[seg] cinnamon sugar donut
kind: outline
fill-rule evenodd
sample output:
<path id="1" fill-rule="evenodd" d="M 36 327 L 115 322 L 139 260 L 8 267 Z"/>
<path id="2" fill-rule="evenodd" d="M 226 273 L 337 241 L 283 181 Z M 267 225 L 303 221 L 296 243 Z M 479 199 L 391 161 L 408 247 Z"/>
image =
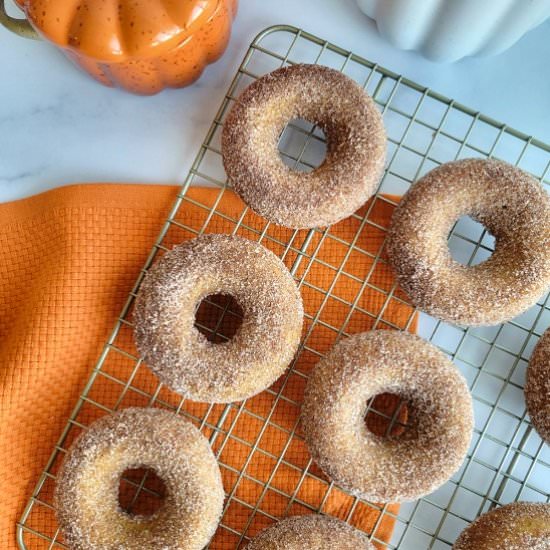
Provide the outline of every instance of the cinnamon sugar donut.
<path id="1" fill-rule="evenodd" d="M 431 492 L 448 480 L 461 464 L 468 450 L 473 428 L 473 413 L 472 400 L 464 378 L 444 354 L 432 345 L 413 334 L 387 330 L 376 330 L 351 336 L 339 342 L 316 366 L 307 384 L 302 411 L 302 421 L 305 439 L 313 459 L 332 480 L 354 495 L 375 502 L 396 502 L 414 500 Z M 370 432 L 364 422 L 368 399 L 383 393 L 397 394 L 407 402 L 408 418 L 407 428 L 398 436 L 379 437 Z"/>
<path id="2" fill-rule="evenodd" d="M 308 228 L 332 224 L 352 214 L 375 192 L 384 168 L 386 140 L 382 119 L 374 102 L 358 84 L 340 72 L 323 66 L 301 64 L 279 69 L 255 81 L 241 95 L 225 120 L 222 138 L 222 153 L 225 170 L 235 190 L 252 209 L 270 221 L 292 228 Z M 299 172 L 290 168 L 283 163 L 278 150 L 278 140 L 287 123 L 299 117 L 317 125 L 324 131 L 327 143 L 326 157 L 323 163 L 310 173 Z"/>
<path id="3" fill-rule="evenodd" d="M 290 517 L 282 520 L 264 530 L 246 546 L 246 550 L 374 550 L 374 546 L 370 543 L 366 534 L 338 519 L 316 514 L 311 515 Z"/>
<path id="4" fill-rule="evenodd" d="M 550 443 L 550 327 L 541 337 L 536 346 L 530 359 L 526 374 L 525 395 L 527 408 L 533 425 L 541 437 L 545 440 Z"/>
<path id="5" fill-rule="evenodd" d="M 412 186 L 394 212 L 390 229 L 387 249 L 390 261 L 404 290 L 408 293 L 413 303 L 428 313 L 449 322 L 470 326 L 499 324 L 515 317 L 534 304 L 550 285 L 550 197 L 538 182 L 520 169 L 498 160 L 467 159 L 445 164 L 431 171 Z M 463 215 L 468 215 L 483 224 L 496 239 L 495 251 L 486 262 L 470 267 L 457 263 L 450 255 L 447 239 L 453 224 Z"/>
<path id="6" fill-rule="evenodd" d="M 192 424 L 173 414 L 159 409 L 129 408 L 98 420 L 77 438 L 65 458 L 58 475 L 54 498 L 58 521 L 66 543 L 71 550 L 154 550 L 202 549 L 214 534 L 222 512 L 224 493 L 219 467 L 206 439 Z M 152 468 L 165 483 L 166 494 L 162 507 L 151 516 L 130 515 L 120 508 L 118 497 L 120 478 L 124 471 L 140 467 Z"/>
<path id="7" fill-rule="evenodd" d="M 263 391 L 282 374 L 292 359 L 300 341 L 303 317 L 303 308 L 300 293 L 289 271 L 277 256 L 259 244 L 240 237 L 218 234 L 201 235 L 176 247 L 167 253 L 150 268 L 142 283 L 137 296 L 134 315 L 136 344 L 146 363 L 162 382 L 175 391 L 192 400 L 211 402 L 228 402 L 241 400 Z M 244 317 L 241 325 L 231 340 L 223 343 L 212 343 L 194 326 L 196 308 L 205 297 L 218 294 L 231 295 L 242 308 Z"/>
<path id="8" fill-rule="evenodd" d="M 550 550 L 550 504 L 523 502 L 515 502 L 490 511 L 476 519 L 473 523 L 462 532 L 453 546 L 453 550 Z"/>

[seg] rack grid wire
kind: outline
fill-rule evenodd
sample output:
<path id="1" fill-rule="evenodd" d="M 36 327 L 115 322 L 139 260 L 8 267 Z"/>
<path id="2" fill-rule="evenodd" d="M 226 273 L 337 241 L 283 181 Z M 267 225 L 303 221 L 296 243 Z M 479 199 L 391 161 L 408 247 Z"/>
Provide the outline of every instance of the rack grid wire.
<path id="1" fill-rule="evenodd" d="M 385 234 L 374 213 L 377 204 L 396 205 L 393 196 L 403 194 L 414 180 L 443 162 L 466 157 L 501 158 L 533 174 L 549 189 L 550 147 L 337 46 L 295 27 L 279 25 L 260 32 L 247 51 L 166 221 L 96 365 L 37 484 L 17 526 L 18 545 L 23 549 L 67 548 L 58 529 L 40 530 L 44 516 L 53 516 L 52 491 L 58 466 L 71 442 L 93 419 L 130 404 L 166 407 L 194 422 L 208 436 L 223 472 L 232 478 L 223 511 L 237 506 L 242 512 L 240 524 L 228 524 L 224 517 L 209 548 L 241 548 L 262 527 L 289 513 L 327 512 L 331 497 L 339 491 L 346 505 L 338 507 L 338 516 L 352 524 L 360 508 L 378 511 L 367 533 L 379 548 L 449 550 L 460 531 L 477 516 L 495 506 L 518 500 L 550 501 L 550 451 L 535 432 L 526 413 L 523 395 L 524 372 L 532 349 L 550 322 L 550 307 L 548 294 L 526 313 L 507 323 L 496 327 L 459 328 L 414 311 L 398 288 L 381 285 L 376 276 L 377 267 L 384 263 L 383 245 L 374 251 L 363 248 L 360 234 L 366 229 Z M 330 346 L 312 347 L 310 336 L 317 330 L 326 332 L 329 344 L 350 333 L 371 328 L 411 329 L 418 318 L 418 333 L 442 349 L 466 377 L 474 399 L 475 427 L 472 443 L 461 469 L 442 487 L 425 498 L 399 506 L 372 504 L 340 492 L 310 460 L 295 465 L 288 450 L 301 441 L 298 411 L 291 425 L 280 425 L 280 407 L 299 409 L 300 401 L 285 392 L 290 377 L 308 378 L 296 361 L 306 356 L 312 365 Z M 280 254 L 301 287 L 320 294 L 317 309 L 306 313 L 305 333 L 297 356 L 283 378 L 264 393 L 268 403 L 260 413 L 247 405 L 252 400 L 226 405 L 198 404 L 183 400 L 150 377 L 143 383 L 146 369 L 131 346 L 131 307 L 142 278 L 153 261 L 176 243 L 212 229 L 214 217 L 233 228 L 231 232 L 256 240 Z M 388 137 L 387 167 L 374 200 L 353 216 L 355 235 L 343 237 L 330 228 L 276 232 L 272 225 L 254 216 L 244 204 L 238 215 L 223 211 L 220 204 L 229 187 L 221 164 L 220 135 L 225 115 L 241 91 L 256 78 L 283 65 L 305 62 L 322 64 L 338 69 L 360 83 L 374 99 L 383 115 Z M 306 121 L 291 121 L 281 136 L 279 147 L 283 161 L 298 170 L 313 170 L 324 157 L 324 134 Z M 472 266 L 490 256 L 494 241 L 481 225 L 466 217 L 458 220 L 449 237 L 451 251 L 456 260 Z M 239 313 L 234 303 L 212 299 L 204 321 L 197 315 L 199 328 L 214 341 L 226 340 Z M 155 499 L 160 489 L 149 471 L 134 471 L 125 476 L 127 509 L 132 511 L 144 495 Z M 333 300 L 347 311 L 337 326 L 327 322 L 322 312 Z M 324 260 L 319 252 L 327 240 L 343 249 L 336 266 Z M 388 320 L 387 311 L 395 304 L 411 308 L 405 323 L 398 325 Z M 365 288 L 383 297 L 376 311 L 365 309 L 359 297 Z M 202 222 L 199 230 L 186 225 L 177 214 L 184 209 L 194 209 Z M 191 193 L 192 186 L 208 186 L 215 190 L 210 204 L 203 204 Z M 254 439 L 246 440 L 237 435 L 235 428 L 242 421 L 258 424 Z M 242 464 L 237 467 L 224 463 L 225 451 L 236 444 L 242 451 Z M 257 456 L 273 465 L 269 474 L 257 479 L 251 465 Z M 275 479 L 283 467 L 295 477 L 294 489 L 281 489 Z M 333 274 L 326 288 L 316 287 L 310 275 L 317 268 Z M 381 411 L 388 431 L 403 420 L 399 405 L 393 412 Z M 258 487 L 256 501 L 242 500 L 238 485 L 246 482 Z M 281 504 L 278 510 L 264 510 L 261 503 L 268 492 L 277 495 Z M 391 540 L 379 539 L 378 527 L 390 517 L 394 524 Z M 303 486 L 314 482 L 319 488 L 316 502 L 304 501 Z M 278 449 L 264 449 L 263 438 L 267 432 L 278 434 Z M 337 290 L 342 283 L 358 288 L 354 298 L 343 298 Z M 106 401 L 96 389 L 110 383 L 115 397 Z M 360 274 L 349 267 L 359 257 L 369 266 Z M 125 364 L 113 373 L 110 363 Z M 215 324 L 206 318 L 218 310 Z M 353 323 L 356 314 L 365 323 Z"/>

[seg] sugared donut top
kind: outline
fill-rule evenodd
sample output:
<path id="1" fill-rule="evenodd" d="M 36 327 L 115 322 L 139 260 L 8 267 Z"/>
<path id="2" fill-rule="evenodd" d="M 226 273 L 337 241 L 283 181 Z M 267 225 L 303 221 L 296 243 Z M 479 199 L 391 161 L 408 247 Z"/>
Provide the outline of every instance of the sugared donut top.
<path id="1" fill-rule="evenodd" d="M 152 265 L 140 286 L 134 312 L 136 344 L 146 363 L 160 379 L 175 391 L 193 400 L 209 402 L 227 402 L 240 400 L 260 392 L 273 383 L 284 371 L 292 359 L 300 341 L 303 317 L 303 307 L 300 292 L 292 276 L 280 258 L 259 243 L 237 236 L 221 234 L 205 234 L 175 247 Z M 205 297 L 218 294 L 230 295 L 236 299 L 243 311 L 242 323 L 230 342 L 211 343 L 194 325 L 196 308 Z"/>
<path id="2" fill-rule="evenodd" d="M 493 510 L 481 516 L 460 534 L 452 550 L 550 550 L 550 504 L 521 502 L 515 502 Z"/>
<path id="3" fill-rule="evenodd" d="M 527 408 L 533 424 L 541 437 L 550 443 L 550 327 L 541 337 L 536 346 L 530 359 L 526 375 L 525 395 Z"/>
<path id="4" fill-rule="evenodd" d="M 254 210 L 267 219 L 287 227 L 304 228 L 329 225 L 352 214 L 374 193 L 383 171 L 386 151 L 386 138 L 381 116 L 373 101 L 357 83 L 340 72 L 324 66 L 299 64 L 279 69 L 258 79 L 242 93 L 226 118 L 222 138 L 222 151 L 225 170 L 236 191 Z M 327 144 L 326 158 L 322 164 L 310 173 L 299 172 L 290 168 L 283 163 L 278 150 L 278 140 L 285 126 L 291 121 L 299 118 L 317 124 L 325 133 Z"/>
<path id="5" fill-rule="evenodd" d="M 400 283 L 416 305 L 432 315 L 454 323 L 472 326 L 498 324 L 504 322 L 525 311 L 550 287 L 550 196 L 536 180 L 521 170 L 500 160 L 490 159 L 466 159 L 444 164 L 425 175 L 411 187 L 394 212 L 388 238 L 387 251 Z M 452 259 L 447 240 L 454 223 L 463 215 L 468 215 L 483 224 L 495 238 L 495 250 L 490 258 L 476 266 L 465 266 Z"/>
<path id="6" fill-rule="evenodd" d="M 441 486 L 460 467 L 469 446 L 473 427 L 472 400 L 465 380 L 458 370 L 439 349 L 417 336 L 406 332 L 390 330 L 375 330 L 350 336 L 338 342 L 326 356 L 320 360 L 310 375 L 302 408 L 302 421 L 305 439 L 314 460 L 329 477 L 352 494 L 373 502 L 398 502 L 417 499 Z M 381 437 L 370 432 L 364 420 L 368 399 L 384 393 L 399 395 L 407 404 L 409 416 L 406 430 L 398 436 Z"/>
<path id="7" fill-rule="evenodd" d="M 54 499 L 58 520 L 64 536 L 64 542 L 73 550 L 154 550 L 184 548 L 191 550 L 202 549 L 215 532 L 222 510 L 224 495 L 220 470 L 208 441 L 193 424 L 166 410 L 151 408 L 127 408 L 99 419 L 77 438 L 67 454 L 58 474 Z M 151 516 L 132 515 L 121 509 L 119 502 L 119 481 L 125 470 L 146 467 L 153 469 L 165 484 L 166 492 L 162 506 Z"/>
<path id="8" fill-rule="evenodd" d="M 303 516 L 297 516 L 284 519 L 264 530 L 246 546 L 246 550 L 374 550 L 374 546 L 370 543 L 366 534 L 338 519 L 317 514 Z"/>

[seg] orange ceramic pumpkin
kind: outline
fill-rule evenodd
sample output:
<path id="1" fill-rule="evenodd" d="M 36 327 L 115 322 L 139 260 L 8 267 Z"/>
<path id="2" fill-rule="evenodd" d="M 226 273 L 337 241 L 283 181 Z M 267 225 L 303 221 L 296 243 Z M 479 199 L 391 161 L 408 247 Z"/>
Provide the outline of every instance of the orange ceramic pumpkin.
<path id="1" fill-rule="evenodd" d="M 118 86 L 137 94 L 153 94 L 167 87 L 182 87 L 196 80 L 206 66 L 220 57 L 226 47 L 237 6 L 237 0 L 16 0 L 30 23 L 7 17 L 1 0 L 0 21 L 20 34 L 31 35 L 33 27 L 42 36 L 60 47 L 69 58 L 100 82 L 109 86 Z"/>

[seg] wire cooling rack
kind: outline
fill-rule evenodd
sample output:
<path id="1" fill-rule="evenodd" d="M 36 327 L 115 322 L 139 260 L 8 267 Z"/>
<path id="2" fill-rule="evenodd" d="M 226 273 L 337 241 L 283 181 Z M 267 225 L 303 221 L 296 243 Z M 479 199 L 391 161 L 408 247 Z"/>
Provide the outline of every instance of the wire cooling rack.
<path id="1" fill-rule="evenodd" d="M 146 268 L 171 245 L 207 230 L 216 216 L 230 224 L 233 230 L 277 250 L 303 289 L 313 287 L 307 275 L 316 264 L 333 273 L 332 283 L 320 291 L 319 308 L 307 314 L 306 331 L 298 357 L 310 354 L 314 362 L 326 351 L 308 347 L 308 336 L 318 328 L 333 334 L 332 341 L 348 333 L 356 312 L 371 320 L 365 328 L 388 326 L 406 330 L 416 318 L 412 309 L 405 324 L 396 327 L 383 316 L 394 300 L 404 303 L 395 286 L 386 289 L 376 281 L 376 266 L 384 262 L 380 249 L 375 253 L 361 248 L 358 238 L 364 228 L 385 232 L 372 216 L 373 204 L 355 216 L 356 234 L 350 239 L 337 237 L 330 228 L 285 232 L 283 237 L 274 237 L 270 223 L 249 224 L 251 213 L 245 206 L 235 216 L 220 209 L 227 184 L 220 157 L 220 135 L 225 115 L 239 93 L 257 77 L 283 65 L 300 62 L 319 63 L 336 68 L 356 80 L 373 96 L 383 115 L 389 140 L 386 170 L 375 200 L 392 203 L 388 195 L 402 195 L 413 181 L 442 162 L 465 157 L 497 157 L 519 166 L 549 187 L 550 147 L 356 55 L 292 26 L 277 26 L 264 30 L 253 42 L 235 76 L 158 239 L 102 353 L 18 523 L 18 541 L 20 548 L 66 548 L 56 527 L 39 519 L 53 514 L 51 495 L 57 468 L 71 441 L 93 418 L 133 403 L 167 407 L 193 420 L 209 438 L 222 468 L 233 475 L 224 510 L 241 507 L 243 521 L 228 525 L 225 514 L 217 533 L 227 533 L 223 543 L 215 536 L 209 548 L 242 548 L 260 526 L 292 512 L 326 511 L 326 505 L 337 488 L 319 473 L 310 461 L 296 466 L 285 454 L 299 435 L 298 424 L 287 426 L 278 425 L 278 406 L 297 407 L 301 404 L 285 393 L 285 385 L 290 376 L 303 376 L 294 362 L 285 377 L 265 393 L 270 401 L 263 414 L 251 414 L 246 402 L 220 406 L 184 402 L 155 381 L 147 385 L 137 383 L 145 366 L 126 344 L 131 330 L 131 306 Z M 475 405 L 475 433 L 465 463 L 447 484 L 427 497 L 399 508 L 364 502 L 350 496 L 339 516 L 352 523 L 360 506 L 378 511 L 377 519 L 369 526 L 368 535 L 381 547 L 418 550 L 422 548 L 449 549 L 459 533 L 473 519 L 490 508 L 516 500 L 550 501 L 550 452 L 533 429 L 526 414 L 523 395 L 524 376 L 528 358 L 538 338 L 550 324 L 550 305 L 546 295 L 532 309 L 509 323 L 493 327 L 461 329 L 419 313 L 419 333 L 447 353 L 469 382 Z M 324 155 L 323 132 L 303 121 L 291 121 L 281 136 L 280 149 L 283 160 L 298 170 L 312 170 Z M 454 226 L 448 241 L 454 258 L 472 266 L 491 255 L 493 240 L 482 226 L 465 217 Z M 351 284 L 377 291 L 384 299 L 376 311 L 364 310 L 358 298 L 345 300 L 337 293 L 338 280 L 344 277 Z M 211 305 L 221 313 L 214 325 L 205 321 L 201 329 L 219 341 L 230 336 L 227 319 L 239 313 L 231 303 L 213 300 Z M 144 493 L 155 497 L 158 487 L 148 482 L 148 474 L 140 471 L 127 474 L 126 505 L 130 510 Z M 338 327 L 324 321 L 322 311 L 332 299 L 348 309 Z M 344 248 L 337 266 L 325 263 L 318 252 L 329 239 Z M 224 449 L 236 442 L 244 448 L 242 465 L 237 468 L 224 465 Z M 252 457 L 260 454 L 274 463 L 270 474 L 258 480 L 250 468 Z M 250 441 L 239 440 L 234 427 L 244 418 L 258 424 L 257 437 Z M 297 482 L 292 490 L 281 490 L 275 483 L 277 469 L 284 466 L 293 471 Z M 189 190 L 194 185 L 210 186 L 218 190 L 209 205 L 196 201 Z M 177 213 L 193 208 L 202 214 L 200 230 L 183 225 Z M 280 433 L 281 447 L 273 452 L 262 449 L 262 437 L 270 429 Z M 351 256 L 368 258 L 370 267 L 362 276 L 347 271 Z M 244 501 L 239 495 L 239 483 L 246 481 L 258 485 L 257 501 Z M 310 480 L 320 484 L 321 496 L 314 504 L 304 499 L 302 489 Z M 278 511 L 262 509 L 262 499 L 269 491 L 277 495 L 283 504 Z M 396 521 L 390 541 L 379 539 L 378 528 L 387 517 Z M 116 399 L 104 402 L 96 391 L 100 383 L 112 383 Z M 125 370 L 113 374 L 108 368 L 113 357 L 125 362 Z"/>

